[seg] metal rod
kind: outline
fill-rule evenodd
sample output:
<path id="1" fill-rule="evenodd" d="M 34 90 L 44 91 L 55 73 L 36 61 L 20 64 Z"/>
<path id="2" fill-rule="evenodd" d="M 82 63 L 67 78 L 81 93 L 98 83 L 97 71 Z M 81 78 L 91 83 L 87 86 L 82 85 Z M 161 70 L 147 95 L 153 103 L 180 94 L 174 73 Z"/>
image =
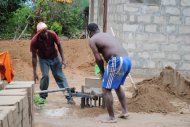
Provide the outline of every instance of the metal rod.
<path id="1" fill-rule="evenodd" d="M 39 91 L 36 91 L 35 94 L 48 93 L 57 92 L 61 91 L 65 91 L 71 88 L 58 88 L 56 89 L 52 89 Z"/>

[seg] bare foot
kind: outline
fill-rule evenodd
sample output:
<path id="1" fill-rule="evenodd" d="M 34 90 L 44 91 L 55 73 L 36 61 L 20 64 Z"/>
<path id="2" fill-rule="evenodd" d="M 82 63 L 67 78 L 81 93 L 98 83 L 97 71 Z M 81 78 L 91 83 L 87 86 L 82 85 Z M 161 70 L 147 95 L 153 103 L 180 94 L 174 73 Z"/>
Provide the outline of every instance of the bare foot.
<path id="1" fill-rule="evenodd" d="M 129 115 L 128 113 L 123 114 L 123 113 L 119 115 L 118 118 L 121 118 L 126 119 L 130 116 Z"/>
<path id="2" fill-rule="evenodd" d="M 114 118 L 109 118 L 104 120 L 100 121 L 103 123 L 117 123 L 117 120 Z"/>

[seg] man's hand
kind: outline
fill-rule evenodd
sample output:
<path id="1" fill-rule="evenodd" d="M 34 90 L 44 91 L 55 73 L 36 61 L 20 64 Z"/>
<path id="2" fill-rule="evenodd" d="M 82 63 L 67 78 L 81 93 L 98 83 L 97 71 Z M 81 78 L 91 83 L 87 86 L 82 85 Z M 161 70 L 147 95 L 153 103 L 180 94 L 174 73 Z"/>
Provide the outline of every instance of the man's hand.
<path id="1" fill-rule="evenodd" d="M 100 75 L 101 81 L 103 79 L 103 75 L 105 74 L 100 71 Z"/>
<path id="2" fill-rule="evenodd" d="M 37 74 L 35 72 L 34 75 L 34 81 L 36 85 L 37 80 L 39 79 Z"/>
<path id="3" fill-rule="evenodd" d="M 63 68 L 65 69 L 67 65 L 66 65 L 65 61 L 62 61 Z"/>

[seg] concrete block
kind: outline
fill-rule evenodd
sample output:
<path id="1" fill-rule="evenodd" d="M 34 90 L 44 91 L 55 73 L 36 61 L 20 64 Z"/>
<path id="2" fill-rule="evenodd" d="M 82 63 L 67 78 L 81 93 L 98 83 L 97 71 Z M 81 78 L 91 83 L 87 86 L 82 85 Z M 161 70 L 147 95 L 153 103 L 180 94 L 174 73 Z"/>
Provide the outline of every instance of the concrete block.
<path id="1" fill-rule="evenodd" d="M 190 25 L 190 17 L 186 17 L 185 20 L 185 25 Z"/>
<path id="2" fill-rule="evenodd" d="M 22 124 L 23 123 L 20 123 L 16 126 L 19 127 L 23 127 Z"/>
<path id="3" fill-rule="evenodd" d="M 135 40 L 135 34 L 131 32 L 125 32 L 124 37 L 126 41 L 131 41 Z"/>
<path id="4" fill-rule="evenodd" d="M 22 127 L 31 127 L 30 122 L 29 124 L 29 119 L 28 118 L 24 118 L 22 121 Z"/>
<path id="5" fill-rule="evenodd" d="M 97 88 L 101 88 L 101 86 L 102 82 L 100 78 L 96 77 L 87 77 L 89 78 L 85 78 L 85 86 L 88 87 L 94 88 L 92 87 Z"/>
<path id="6" fill-rule="evenodd" d="M 190 6 L 190 0 L 181 0 L 181 5 L 184 6 Z"/>
<path id="7" fill-rule="evenodd" d="M 152 44 L 148 43 L 150 44 L 146 43 L 142 45 L 141 48 L 142 49 L 145 51 L 158 51 L 160 46 L 158 45 L 160 44 L 154 43 L 156 44 Z"/>
<path id="8" fill-rule="evenodd" d="M 179 61 L 181 58 L 182 57 L 178 54 L 173 54 L 167 53 L 167 59 L 170 60 L 175 60 Z"/>
<path id="9" fill-rule="evenodd" d="M 151 56 L 151 58 L 156 59 L 164 59 L 165 57 L 165 53 L 161 52 L 155 52 L 150 54 Z"/>
<path id="10" fill-rule="evenodd" d="M 162 34 L 149 34 L 149 38 L 147 38 L 153 42 L 165 42 L 167 38 L 166 35 Z"/>
<path id="11" fill-rule="evenodd" d="M 26 97 L 22 96 L 0 96 L 0 100 L 4 100 L 2 101 L 0 101 L 0 106 L 17 106 L 18 108 L 18 112 L 21 112 L 23 108 L 22 105 L 23 107 L 23 99 Z"/>
<path id="12" fill-rule="evenodd" d="M 29 118 L 29 115 L 28 108 L 24 108 L 26 109 L 23 109 L 22 114 L 23 118 Z"/>
<path id="13" fill-rule="evenodd" d="M 0 91 L 0 96 L 27 96 L 27 94 L 26 89 L 7 89 Z"/>
<path id="14" fill-rule="evenodd" d="M 190 26 L 180 26 L 179 29 L 179 34 L 190 34 Z M 189 9 L 189 11 L 190 11 L 190 10 Z"/>
<path id="15" fill-rule="evenodd" d="M 134 15 L 130 15 L 129 20 L 131 22 L 135 22 L 136 20 L 135 21 L 135 16 Z"/>
<path id="16" fill-rule="evenodd" d="M 124 24 L 123 29 L 123 31 L 127 31 L 132 32 L 137 31 L 138 27 L 138 25 L 136 24 L 128 25 L 130 24 Z"/>
<path id="17" fill-rule="evenodd" d="M 166 32 L 170 34 L 176 33 L 176 26 L 174 25 L 168 25 L 166 28 Z"/>
<path id="18" fill-rule="evenodd" d="M 149 40 L 149 34 L 144 34 L 146 33 L 142 34 L 136 34 L 136 40 L 139 41 L 145 41 Z"/>
<path id="19" fill-rule="evenodd" d="M 142 9 L 142 13 L 145 14 L 159 14 L 160 13 L 160 9 L 159 6 L 143 6 Z"/>
<path id="20" fill-rule="evenodd" d="M 189 14 L 190 10 L 190 8 L 185 8 L 183 11 L 183 15 L 186 16 L 190 16 L 190 12 Z"/>
<path id="21" fill-rule="evenodd" d="M 8 122 L 9 127 L 14 127 L 14 125 L 15 117 L 13 116 L 15 111 L 16 111 L 16 107 L 14 106 L 0 106 L 0 115 L 2 112 L 3 111 L 7 114 Z"/>
<path id="22" fill-rule="evenodd" d="M 146 69 L 144 68 L 153 69 L 156 67 L 156 63 L 155 62 L 151 60 L 143 59 L 141 57 L 141 60 L 140 58 L 138 62 L 137 60 L 137 64 L 136 62 L 137 66 L 141 66 L 139 67 Z"/>
<path id="23" fill-rule="evenodd" d="M 139 10 L 139 8 L 135 7 L 131 7 L 125 4 L 124 7 L 124 11 L 131 12 L 138 12 Z"/>
<path id="24" fill-rule="evenodd" d="M 137 55 L 137 57 L 141 58 L 148 59 L 150 56 L 148 52 L 139 52 Z"/>
<path id="25" fill-rule="evenodd" d="M 144 16 L 138 16 L 137 18 L 138 22 L 147 23 L 151 23 L 151 16 L 147 15 L 142 15 Z"/>
<path id="26" fill-rule="evenodd" d="M 171 15 L 180 15 L 180 9 L 176 7 L 166 7 L 165 13 Z"/>
<path id="27" fill-rule="evenodd" d="M 135 42 L 131 43 L 133 42 L 127 44 L 125 43 L 123 44 L 124 48 L 126 48 L 128 50 L 132 50 L 136 49 L 136 47 Z"/>
<path id="28" fill-rule="evenodd" d="M 162 45 L 161 46 L 161 50 L 164 51 L 168 52 L 169 51 L 178 51 L 178 45 L 176 44 L 164 44 Z"/>
<path id="29" fill-rule="evenodd" d="M 11 110 L 11 115 L 8 115 L 8 121 L 11 121 L 8 123 L 13 123 L 14 125 L 13 127 L 15 127 L 15 125 L 16 123 L 19 115 L 17 114 L 19 114 L 18 111 L 18 107 L 14 106 L 0 106 L 0 110 Z"/>
<path id="30" fill-rule="evenodd" d="M 8 115 L 10 112 L 11 111 L 4 110 L 0 110 L 0 122 L 2 127 L 9 127 L 8 120 Z"/>
<path id="31" fill-rule="evenodd" d="M 170 35 L 168 39 L 169 42 L 180 42 L 180 44 L 189 44 L 190 36 L 188 35 L 184 35 L 178 36 L 174 35 Z"/>
<path id="32" fill-rule="evenodd" d="M 190 70 L 190 63 L 189 62 L 185 63 L 185 61 L 180 68 L 180 70 Z"/>
<path id="33" fill-rule="evenodd" d="M 183 56 L 184 58 L 184 60 L 189 60 L 190 62 L 190 55 L 188 54 L 187 54 Z"/>
<path id="34" fill-rule="evenodd" d="M 175 6 L 176 4 L 176 0 L 162 0 L 161 3 L 163 5 L 170 5 Z"/>
<path id="35" fill-rule="evenodd" d="M 172 24 L 182 24 L 181 18 L 178 16 L 170 16 L 169 23 Z"/>
<path id="36" fill-rule="evenodd" d="M 157 25 L 152 25 L 154 24 L 150 25 L 146 25 L 145 27 L 145 31 L 148 32 L 157 32 Z"/>
<path id="37" fill-rule="evenodd" d="M 153 23 L 162 24 L 166 23 L 165 22 L 165 18 L 162 16 L 154 16 L 153 19 Z"/>
<path id="38" fill-rule="evenodd" d="M 17 125 L 21 124 L 23 118 L 22 113 L 23 112 L 18 112 L 20 113 L 17 113 L 15 120 L 15 125 Z"/>

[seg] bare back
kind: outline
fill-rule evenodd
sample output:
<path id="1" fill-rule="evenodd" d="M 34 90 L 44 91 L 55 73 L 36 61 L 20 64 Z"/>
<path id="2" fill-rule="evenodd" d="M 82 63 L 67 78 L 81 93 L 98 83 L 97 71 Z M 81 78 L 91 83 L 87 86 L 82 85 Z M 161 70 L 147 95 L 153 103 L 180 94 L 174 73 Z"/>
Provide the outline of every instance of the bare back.
<path id="1" fill-rule="evenodd" d="M 90 40 L 90 45 L 92 49 L 92 50 L 96 50 L 97 48 L 97 51 L 93 51 L 93 52 L 97 52 L 98 50 L 98 53 L 102 54 L 102 55 L 107 63 L 108 61 L 112 56 L 117 55 L 123 56 L 127 55 L 127 54 L 126 50 L 125 50 L 120 42 L 112 36 L 107 33 L 97 33 L 93 35 Z"/>

